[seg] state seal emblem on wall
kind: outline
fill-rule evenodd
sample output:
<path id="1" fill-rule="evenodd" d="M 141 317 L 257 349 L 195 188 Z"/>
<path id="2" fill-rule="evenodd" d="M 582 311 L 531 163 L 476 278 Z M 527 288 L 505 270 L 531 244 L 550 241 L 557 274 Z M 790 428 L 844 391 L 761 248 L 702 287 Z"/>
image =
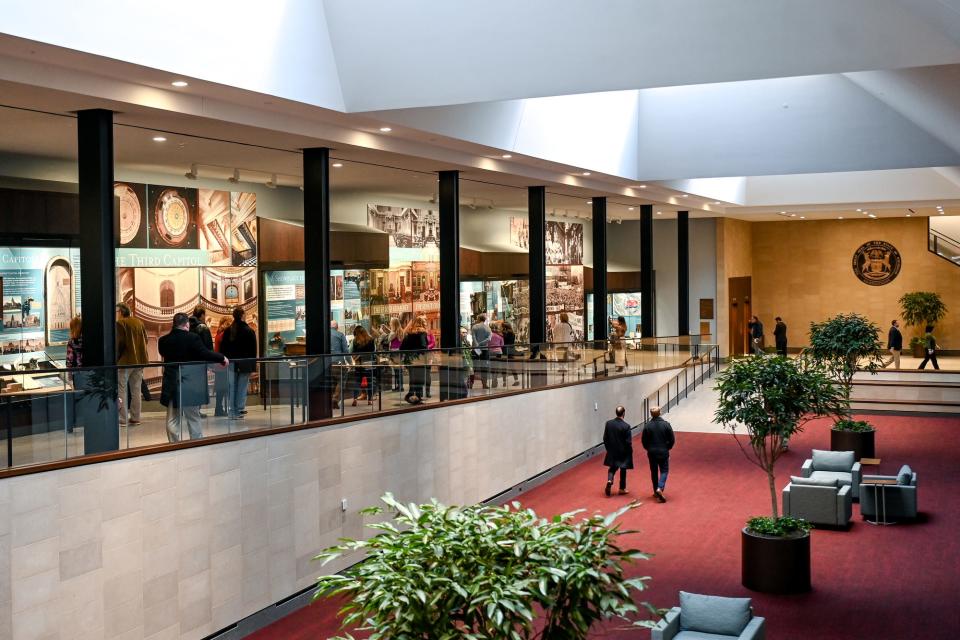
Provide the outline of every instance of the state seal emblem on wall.
<path id="1" fill-rule="evenodd" d="M 897 249 L 889 243 L 884 241 L 870 241 L 860 246 L 853 255 L 852 266 L 855 275 L 866 284 L 874 286 L 879 286 L 887 284 L 896 278 L 901 268 L 901 257 Z"/>

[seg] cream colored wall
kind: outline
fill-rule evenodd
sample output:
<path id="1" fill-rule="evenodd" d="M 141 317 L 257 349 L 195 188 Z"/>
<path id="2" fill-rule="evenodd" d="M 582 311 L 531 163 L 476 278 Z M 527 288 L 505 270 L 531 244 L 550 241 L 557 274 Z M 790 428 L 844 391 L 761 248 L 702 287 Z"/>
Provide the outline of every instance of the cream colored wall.
<path id="1" fill-rule="evenodd" d="M 753 223 L 729 218 L 717 219 L 716 233 L 717 279 L 715 307 L 715 314 L 717 318 L 717 339 L 722 357 L 727 357 L 729 350 L 729 333 L 728 278 L 753 276 Z"/>
<path id="2" fill-rule="evenodd" d="M 899 296 L 908 291 L 923 290 L 939 292 L 951 311 L 936 331 L 939 342 L 947 349 L 960 347 L 960 268 L 927 251 L 927 218 L 903 218 L 881 219 L 858 218 L 845 220 L 764 222 L 752 223 L 753 287 L 753 308 L 767 327 L 772 327 L 775 315 L 781 315 L 788 326 L 788 337 L 792 346 L 807 345 L 810 322 L 843 312 L 860 312 L 881 326 L 883 341 L 891 319 L 900 317 Z M 873 240 L 887 241 L 897 248 L 902 258 L 901 271 L 896 279 L 884 286 L 872 286 L 862 283 L 852 271 L 852 255 L 861 244 Z M 906 330 L 904 336 L 912 336 L 912 330 Z"/>
<path id="3" fill-rule="evenodd" d="M 639 422 L 642 400 L 675 373 L 667 371 L 357 422 L 337 427 L 318 428 L 0 480 L 0 640 L 199 639 L 310 585 L 321 572 L 343 568 L 343 561 L 323 569 L 310 558 L 342 536 L 360 537 L 365 530 L 357 509 L 373 504 L 388 490 L 404 501 L 427 501 L 433 497 L 454 504 L 474 503 L 495 495 L 600 443 L 603 424 L 622 403 L 631 422 Z M 340 512 L 342 498 L 348 499 L 347 513 Z"/>

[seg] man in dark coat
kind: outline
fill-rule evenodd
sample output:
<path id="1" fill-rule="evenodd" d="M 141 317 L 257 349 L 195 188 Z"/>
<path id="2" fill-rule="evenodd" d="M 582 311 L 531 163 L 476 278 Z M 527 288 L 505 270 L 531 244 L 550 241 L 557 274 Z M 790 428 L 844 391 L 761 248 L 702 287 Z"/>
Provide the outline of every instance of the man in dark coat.
<path id="1" fill-rule="evenodd" d="M 220 345 L 220 352 L 234 361 L 229 380 L 228 401 L 227 411 L 229 420 L 241 420 L 247 412 L 245 408 L 247 397 L 249 376 L 256 370 L 257 340 L 255 332 L 245 321 L 245 312 L 243 308 L 238 306 L 232 312 L 233 322 L 230 327 L 223 335 Z"/>
<path id="2" fill-rule="evenodd" d="M 661 411 L 659 407 L 651 407 L 650 412 L 652 418 L 644 426 L 641 436 L 642 445 L 647 452 L 654 493 L 654 497 L 662 503 L 667 501 L 663 493 L 669 470 L 669 453 L 675 442 L 674 434 L 670 423 L 660 417 Z"/>
<path id="3" fill-rule="evenodd" d="M 751 346 L 753 353 L 759 355 L 763 353 L 764 329 L 763 325 L 758 316 L 753 316 L 747 325 L 749 332 Z"/>
<path id="4" fill-rule="evenodd" d="M 898 320 L 893 319 L 888 334 L 888 338 L 887 347 L 891 354 L 891 359 L 882 366 L 886 367 L 893 363 L 895 369 L 900 369 L 900 359 L 903 343 L 903 338 L 899 328 Z"/>
<path id="5" fill-rule="evenodd" d="M 787 327 L 780 316 L 775 318 L 775 323 L 774 335 L 776 348 L 778 355 L 785 356 L 787 355 Z"/>
<path id="6" fill-rule="evenodd" d="M 160 403 L 167 408 L 167 433 L 169 442 L 178 442 L 186 425 L 191 439 L 202 438 L 200 406 L 207 403 L 209 399 L 206 381 L 207 373 L 206 364 L 181 365 L 176 363 L 216 362 L 225 368 L 229 362 L 226 357 L 205 347 L 200 336 L 189 331 L 190 324 L 188 316 L 182 312 L 174 315 L 172 331 L 158 340 L 159 353 L 165 363 L 163 372 Z"/>
<path id="7" fill-rule="evenodd" d="M 606 452 L 604 463 L 608 468 L 608 478 L 605 487 L 605 495 L 610 496 L 615 474 L 620 469 L 619 495 L 624 495 L 628 493 L 626 487 L 626 470 L 634 468 L 633 461 L 632 435 L 630 426 L 624 419 L 626 409 L 622 406 L 617 406 L 616 411 L 616 417 L 606 422 L 604 431 L 603 442 Z"/>

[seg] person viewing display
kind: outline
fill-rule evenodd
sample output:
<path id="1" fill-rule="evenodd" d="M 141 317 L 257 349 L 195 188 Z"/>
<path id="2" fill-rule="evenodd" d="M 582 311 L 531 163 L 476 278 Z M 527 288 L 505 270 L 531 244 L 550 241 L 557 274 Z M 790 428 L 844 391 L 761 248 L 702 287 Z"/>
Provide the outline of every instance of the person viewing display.
<path id="1" fill-rule="evenodd" d="M 232 420 L 240 420 L 247 412 L 245 408 L 246 404 L 248 383 L 250 375 L 256 368 L 256 359 L 257 350 L 256 335 L 252 328 L 245 322 L 245 311 L 240 307 L 235 307 L 232 314 L 233 322 L 221 341 L 221 353 L 228 358 L 235 361 L 231 367 L 228 391 L 228 418 Z"/>
<path id="2" fill-rule="evenodd" d="M 623 316 L 619 316 L 616 320 L 611 321 L 610 343 L 613 354 L 617 372 L 621 372 L 625 369 L 626 363 L 626 356 L 624 339 L 626 334 L 627 328 L 626 321 Z"/>
<path id="3" fill-rule="evenodd" d="M 390 318 L 389 349 L 392 352 L 398 352 L 405 336 L 400 320 L 395 317 Z M 403 374 L 402 359 L 399 354 L 392 354 L 391 358 L 393 374 L 393 384 L 392 391 L 399 392 L 403 392 Z"/>
<path id="4" fill-rule="evenodd" d="M 160 403 L 166 408 L 166 429 L 169 442 L 178 442 L 181 438 L 185 427 L 191 439 L 202 438 L 202 422 L 199 407 L 209 401 L 206 383 L 207 367 L 203 364 L 180 364 L 201 361 L 220 363 L 222 367 L 228 366 L 229 360 L 226 356 L 207 349 L 198 335 L 189 331 L 189 317 L 184 313 L 174 314 L 172 330 L 158 340 L 158 350 L 165 364 L 163 371 Z"/>
<path id="5" fill-rule="evenodd" d="M 118 370 L 118 405 L 120 417 L 120 426 L 141 424 L 142 396 L 140 392 L 143 375 L 142 365 L 148 364 L 146 329 L 142 321 L 132 315 L 130 307 L 123 303 L 116 305 L 117 312 L 116 335 L 117 364 L 123 367 Z M 133 393 L 128 393 L 128 389 L 134 389 Z"/>
<path id="6" fill-rule="evenodd" d="M 778 355 L 787 356 L 787 327 L 780 316 L 775 317 L 775 327 L 774 334 L 776 350 Z"/>
<path id="7" fill-rule="evenodd" d="M 516 335 L 510 322 L 504 321 L 501 324 L 501 333 L 504 342 L 503 351 L 504 356 L 508 362 L 512 360 L 517 353 L 516 345 Z M 505 364 L 503 371 L 503 386 L 507 387 L 507 376 L 508 370 L 512 373 L 513 381 L 513 386 L 517 386 L 520 384 L 517 372 L 513 364 Z"/>
<path id="8" fill-rule="evenodd" d="M 489 327 L 486 323 L 486 315 L 482 313 L 476 316 L 476 320 L 471 329 L 471 333 L 473 344 L 474 368 L 475 376 L 479 377 L 483 389 L 488 389 L 489 365 L 489 360 L 490 356 L 488 347 L 492 333 Z"/>
<path id="9" fill-rule="evenodd" d="M 358 400 L 367 400 L 368 405 L 373 405 L 372 398 L 374 392 L 373 369 L 369 366 L 374 361 L 375 343 L 370 335 L 362 325 L 357 325 L 354 329 L 351 350 L 354 366 L 353 373 L 352 406 L 357 406 Z"/>
<path id="10" fill-rule="evenodd" d="M 229 373 L 225 368 L 217 367 L 214 372 L 215 410 L 214 415 L 217 417 L 227 417 L 227 402 L 229 387 Z M 214 351 L 221 353 L 221 347 L 224 335 L 232 324 L 232 317 L 226 317 L 221 319 L 214 338 Z"/>
<path id="11" fill-rule="evenodd" d="M 404 361 L 407 366 L 409 383 L 407 393 L 403 399 L 410 404 L 420 404 L 424 396 L 424 381 L 426 373 L 422 361 L 427 348 L 427 332 L 420 317 L 415 317 L 406 328 L 404 337 L 400 347 Z"/>

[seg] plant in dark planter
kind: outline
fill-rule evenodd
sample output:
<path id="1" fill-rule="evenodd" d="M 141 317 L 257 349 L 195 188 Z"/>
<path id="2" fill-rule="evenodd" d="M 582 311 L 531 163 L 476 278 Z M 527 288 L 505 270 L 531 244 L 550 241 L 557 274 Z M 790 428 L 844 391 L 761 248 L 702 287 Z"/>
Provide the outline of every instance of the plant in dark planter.
<path id="1" fill-rule="evenodd" d="M 843 406 L 843 395 L 824 370 L 814 363 L 803 363 L 783 357 L 756 356 L 734 362 L 716 378 L 719 398 L 714 420 L 731 432 L 744 455 L 766 473 L 771 502 L 771 516 L 751 518 L 741 532 L 742 548 L 742 583 L 746 588 L 769 593 L 792 593 L 810 590 L 809 525 L 802 521 L 779 515 L 775 468 L 791 437 L 801 431 L 806 422 L 816 417 L 837 414 Z M 739 436 L 742 432 L 746 437 L 747 445 Z"/>
<path id="2" fill-rule="evenodd" d="M 875 427 L 868 422 L 861 420 L 845 419 L 836 420 L 831 430 L 831 451 L 853 451 L 855 460 L 859 461 L 863 458 L 875 458 Z"/>
<path id="3" fill-rule="evenodd" d="M 909 341 L 913 357 L 923 358 L 923 346 L 922 331 L 928 325 L 935 325 L 946 316 L 948 309 L 938 293 L 934 292 L 916 291 L 905 293 L 898 301 L 901 307 L 901 314 L 906 326 L 916 327 L 917 334 Z"/>
<path id="4" fill-rule="evenodd" d="M 381 499 L 394 515 L 391 521 L 367 526 L 380 532 L 368 540 L 346 540 L 316 556 L 325 564 L 347 553 L 367 553 L 367 558 L 338 575 L 320 577 L 315 597 L 346 596 L 342 623 L 368 633 L 371 640 L 402 638 L 458 639 L 571 640 L 585 639 L 591 627 L 601 620 L 620 619 L 639 627 L 653 627 L 653 620 L 638 618 L 640 608 L 632 601 L 632 593 L 644 589 L 648 577 L 627 579 L 624 574 L 624 564 L 649 557 L 640 551 L 620 548 L 617 537 L 633 531 L 621 531 L 614 521 L 640 503 L 634 503 L 605 517 L 598 515 L 583 518 L 578 510 L 546 520 L 516 504 L 503 507 L 448 507 L 439 503 L 403 505 L 388 494 Z M 380 506 L 364 510 L 365 514 L 382 514 Z M 660 613 L 650 605 L 643 605 L 649 612 Z"/>
<path id="5" fill-rule="evenodd" d="M 831 449 L 837 451 L 854 451 L 857 461 L 862 457 L 875 457 L 875 430 L 868 422 L 851 420 L 850 401 L 855 373 L 865 371 L 874 374 L 883 366 L 882 347 L 879 337 L 879 327 L 864 317 L 857 314 L 839 314 L 820 323 L 810 323 L 810 346 L 806 351 L 806 356 L 829 372 L 842 390 L 844 398 L 842 409 L 835 417 L 835 423 L 831 431 Z"/>

